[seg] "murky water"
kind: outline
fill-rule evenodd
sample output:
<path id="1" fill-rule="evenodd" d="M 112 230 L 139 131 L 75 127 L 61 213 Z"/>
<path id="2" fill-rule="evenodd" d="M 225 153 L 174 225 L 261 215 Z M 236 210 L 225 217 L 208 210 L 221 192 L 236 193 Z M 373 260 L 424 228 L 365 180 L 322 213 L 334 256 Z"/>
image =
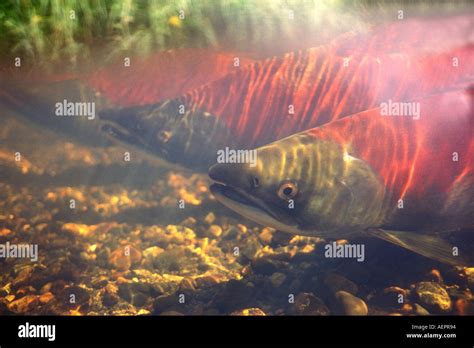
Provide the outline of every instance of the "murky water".
<path id="1" fill-rule="evenodd" d="M 341 2 L 258 2 L 211 5 L 207 3 L 155 8 L 121 8 L 118 4 L 104 10 L 90 8 L 92 16 L 105 25 L 93 24 L 81 9 L 64 8 L 63 36 L 49 32 L 59 13 L 40 12 L 30 22 L 14 22 L 15 15 L 32 16 L 34 4 L 4 9 L 8 24 L 0 85 L 0 303 L 0 314 L 115 315 L 229 315 L 284 315 L 381 314 L 422 315 L 428 313 L 453 315 L 474 314 L 474 283 L 472 222 L 460 222 L 441 237 L 459 250 L 471 262 L 460 267 L 429 258 L 365 234 L 343 237 L 294 235 L 259 223 L 224 206 L 210 191 L 207 170 L 225 147 L 246 150 L 373 108 L 390 99 L 411 100 L 462 90 L 474 82 L 472 60 L 462 60 L 473 56 L 472 4 L 381 4 L 374 6 Z M 453 195 L 457 214 L 472 211 L 472 181 L 463 181 L 458 195 Z M 461 157 L 465 178 L 472 174 L 472 163 Z M 446 69 L 438 68 L 447 61 L 457 73 L 443 75 Z M 466 115 L 467 127 L 474 125 L 472 111 Z M 276 196 L 295 187 L 286 182 Z M 417 75 L 395 74 L 406 67 Z M 354 254 L 336 252 L 352 245 Z M 26 27 L 23 38 L 14 29 Z M 469 155 L 468 149 L 461 147 L 456 152 Z M 254 187 L 266 187 L 261 179 Z"/>

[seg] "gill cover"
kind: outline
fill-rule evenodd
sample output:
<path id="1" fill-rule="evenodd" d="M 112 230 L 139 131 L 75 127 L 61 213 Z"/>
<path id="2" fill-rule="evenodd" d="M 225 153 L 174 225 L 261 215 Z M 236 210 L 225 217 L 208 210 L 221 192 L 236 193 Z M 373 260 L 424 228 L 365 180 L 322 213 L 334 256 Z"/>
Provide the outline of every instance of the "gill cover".
<path id="1" fill-rule="evenodd" d="M 336 233 L 340 236 L 359 232 L 367 227 L 379 225 L 382 218 L 382 209 L 384 197 L 384 188 L 380 180 L 367 163 L 350 155 L 348 150 L 333 142 L 316 138 L 309 134 L 301 133 L 257 149 L 257 164 L 254 168 L 246 164 L 217 164 L 210 169 L 210 178 L 247 197 L 252 204 L 260 207 L 262 213 L 266 213 L 287 226 L 287 232 L 323 236 Z M 288 188 L 289 182 L 291 188 L 297 188 L 297 192 L 286 190 L 290 197 L 281 194 Z"/>

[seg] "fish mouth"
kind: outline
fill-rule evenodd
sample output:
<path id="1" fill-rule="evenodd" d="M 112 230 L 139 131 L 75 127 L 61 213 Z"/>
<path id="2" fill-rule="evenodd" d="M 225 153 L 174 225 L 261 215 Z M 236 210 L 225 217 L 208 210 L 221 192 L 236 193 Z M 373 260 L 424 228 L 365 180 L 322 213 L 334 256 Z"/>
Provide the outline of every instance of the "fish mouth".
<path id="1" fill-rule="evenodd" d="M 213 183 L 210 187 L 210 191 L 218 201 L 230 209 L 251 220 L 265 226 L 273 227 L 279 230 L 295 234 L 301 234 L 295 223 L 290 219 L 270 208 L 269 206 L 259 199 L 247 193 L 243 190 L 229 185 L 218 183 Z"/>

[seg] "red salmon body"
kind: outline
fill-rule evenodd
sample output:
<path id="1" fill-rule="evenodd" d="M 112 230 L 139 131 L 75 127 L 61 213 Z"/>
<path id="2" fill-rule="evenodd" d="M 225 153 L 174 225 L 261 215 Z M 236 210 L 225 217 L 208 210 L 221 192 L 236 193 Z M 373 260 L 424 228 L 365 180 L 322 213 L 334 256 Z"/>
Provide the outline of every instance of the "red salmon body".
<path id="1" fill-rule="evenodd" d="M 474 211 L 472 200 L 474 196 L 474 95 L 472 89 L 466 91 L 446 93 L 411 103 L 388 103 L 380 108 L 369 110 L 308 132 L 312 136 L 337 142 L 351 155 L 365 161 L 379 176 L 385 187 L 386 204 L 389 208 L 391 219 L 414 217 L 422 213 L 435 217 L 454 217 L 453 223 L 471 223 Z M 414 112 L 401 114 L 401 110 Z"/>
<path id="2" fill-rule="evenodd" d="M 469 62 L 474 60 L 474 47 L 466 46 L 447 53 L 423 56 L 399 54 L 385 54 L 373 55 L 357 54 L 347 57 L 338 56 L 329 47 L 320 47 L 289 54 L 281 58 L 275 58 L 253 64 L 212 83 L 187 93 L 184 97 L 177 100 L 187 108 L 203 110 L 217 115 L 235 135 L 237 142 L 247 147 L 256 147 L 303 130 L 331 122 L 348 115 L 372 108 L 389 99 L 400 101 L 409 101 L 454 87 L 460 87 L 473 78 L 474 68 Z"/>

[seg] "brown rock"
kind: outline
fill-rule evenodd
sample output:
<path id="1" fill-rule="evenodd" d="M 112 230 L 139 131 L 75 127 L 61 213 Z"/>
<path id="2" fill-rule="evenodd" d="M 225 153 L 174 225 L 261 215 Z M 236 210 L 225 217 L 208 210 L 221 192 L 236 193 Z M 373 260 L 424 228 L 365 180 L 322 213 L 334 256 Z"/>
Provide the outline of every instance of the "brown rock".
<path id="1" fill-rule="evenodd" d="M 220 237 L 222 234 L 222 228 L 220 226 L 216 225 L 211 225 L 208 230 L 209 235 L 213 237 Z"/>
<path id="2" fill-rule="evenodd" d="M 296 296 L 295 301 L 294 307 L 295 309 L 295 313 L 301 315 L 317 315 L 322 316 L 329 315 L 330 311 L 321 299 L 315 296 L 311 293 L 301 293 Z"/>
<path id="3" fill-rule="evenodd" d="M 208 213 L 204 219 L 205 222 L 210 225 L 213 224 L 216 218 L 214 214 L 215 213 L 210 212 L 209 215 Z"/>
<path id="4" fill-rule="evenodd" d="M 273 236 L 273 231 L 269 228 L 265 227 L 265 229 L 264 227 L 259 235 L 259 238 L 261 242 L 263 245 L 267 245 L 271 244 Z"/>
<path id="5" fill-rule="evenodd" d="M 427 280 L 432 282 L 443 283 L 443 279 L 439 270 L 437 269 L 433 269 L 427 273 L 424 278 Z"/>
<path id="6" fill-rule="evenodd" d="M 69 223 L 67 223 L 62 226 L 61 230 L 66 233 L 68 233 L 76 236 L 87 237 L 93 234 L 94 230 L 95 229 L 91 226 L 83 224 Z"/>
<path id="7" fill-rule="evenodd" d="M 220 283 L 220 281 L 217 277 L 210 275 L 209 276 L 205 276 L 199 277 L 195 279 L 196 285 L 199 288 L 205 288 L 214 286 Z"/>
<path id="8" fill-rule="evenodd" d="M 474 267 L 469 267 L 471 268 L 465 268 L 463 272 L 467 280 L 468 286 L 472 289 L 470 290 L 474 290 Z"/>
<path id="9" fill-rule="evenodd" d="M 33 310 L 39 305 L 39 301 L 38 296 L 34 295 L 28 295 L 23 297 L 8 304 L 8 309 L 12 312 L 19 314 L 27 314 Z"/>
<path id="10" fill-rule="evenodd" d="M 28 284 L 34 270 L 34 266 L 27 266 L 21 269 L 21 270 L 13 281 L 12 280 L 11 286 L 14 290 L 24 285 Z"/>
<path id="11" fill-rule="evenodd" d="M 447 313 L 451 311 L 452 307 L 452 302 L 449 295 L 445 289 L 439 283 L 429 282 L 419 282 L 415 287 L 415 294 L 421 305 L 427 308 L 430 312 L 437 313 Z"/>
<path id="12" fill-rule="evenodd" d="M 128 245 L 121 246 L 111 253 L 109 260 L 109 264 L 114 268 L 121 271 L 130 270 L 131 266 L 139 263 L 141 259 L 142 255 L 141 251 L 133 245 L 128 244 Z"/>
<path id="13" fill-rule="evenodd" d="M 237 316 L 266 316 L 265 312 L 259 308 L 248 308 L 246 309 L 238 310 L 231 313 L 230 315 Z"/>
<path id="14" fill-rule="evenodd" d="M 190 228 L 194 228 L 196 226 L 197 220 L 193 217 L 188 217 L 179 224 L 181 225 Z"/>
<path id="15" fill-rule="evenodd" d="M 361 315 L 363 316 L 368 314 L 368 308 L 365 302 L 361 299 L 355 296 L 348 292 L 344 291 L 338 291 L 335 295 L 336 300 L 342 313 L 346 315 L 353 315 L 351 316 Z"/>
<path id="16" fill-rule="evenodd" d="M 41 304 L 45 304 L 52 300 L 54 297 L 54 295 L 50 292 L 46 292 L 39 296 L 39 300 Z"/>
<path id="17" fill-rule="evenodd" d="M 399 308 L 403 306 L 407 302 L 408 298 L 407 291 L 403 289 L 398 287 L 393 286 L 386 288 L 381 292 L 377 294 L 374 299 L 374 302 L 378 304 L 386 307 L 395 308 Z"/>
<path id="18" fill-rule="evenodd" d="M 286 276 L 284 273 L 278 272 L 274 272 L 270 277 L 270 281 L 275 288 L 277 288 L 281 286 L 285 281 L 287 277 Z"/>
<path id="19" fill-rule="evenodd" d="M 9 236 L 12 232 L 10 229 L 4 228 L 2 229 L 0 229 L 0 237 L 5 237 Z"/>
<path id="20" fill-rule="evenodd" d="M 425 308 L 420 305 L 416 303 L 413 306 L 413 308 L 414 314 L 422 316 L 430 315 L 430 314 Z"/>
<path id="21" fill-rule="evenodd" d="M 82 306 L 86 307 L 89 303 L 90 299 L 90 295 L 88 290 L 82 287 L 76 286 L 71 286 L 63 289 L 58 295 L 58 299 L 62 306 L 66 308 L 75 308 L 78 306 Z"/>
<path id="22" fill-rule="evenodd" d="M 102 303 L 106 306 L 110 307 L 118 303 L 119 299 L 118 292 L 118 287 L 114 284 L 110 283 L 102 289 Z"/>

